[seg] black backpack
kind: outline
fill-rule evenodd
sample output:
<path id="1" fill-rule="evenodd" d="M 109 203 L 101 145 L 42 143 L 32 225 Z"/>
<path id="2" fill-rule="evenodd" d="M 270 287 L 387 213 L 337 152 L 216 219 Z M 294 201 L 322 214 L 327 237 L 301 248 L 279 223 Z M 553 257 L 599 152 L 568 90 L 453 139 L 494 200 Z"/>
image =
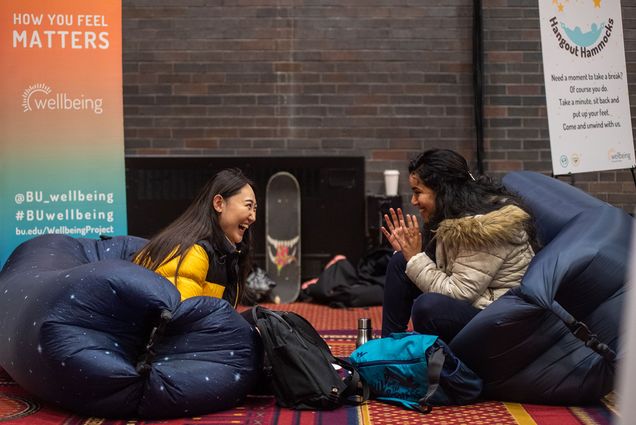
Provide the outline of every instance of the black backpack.
<path id="1" fill-rule="evenodd" d="M 301 316 L 292 312 L 274 311 L 256 305 L 252 311 L 255 323 L 261 335 L 265 352 L 264 365 L 264 374 L 269 380 L 278 405 L 292 409 L 323 410 L 331 410 L 346 404 L 360 404 L 368 398 L 368 388 L 363 388 L 358 373 L 350 363 L 334 356 L 326 343 L 311 324 Z"/>

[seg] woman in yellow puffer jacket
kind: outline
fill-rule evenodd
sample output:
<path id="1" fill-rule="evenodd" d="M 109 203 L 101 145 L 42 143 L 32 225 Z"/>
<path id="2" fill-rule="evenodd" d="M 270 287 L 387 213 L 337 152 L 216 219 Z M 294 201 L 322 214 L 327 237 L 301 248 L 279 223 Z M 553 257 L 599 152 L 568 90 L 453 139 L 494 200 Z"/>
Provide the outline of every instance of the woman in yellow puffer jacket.
<path id="1" fill-rule="evenodd" d="M 252 183 L 239 169 L 225 169 L 209 180 L 183 214 L 152 238 L 135 256 L 135 262 L 165 277 L 175 285 L 181 294 L 182 300 L 195 296 L 208 296 L 225 299 L 235 308 L 245 293 L 245 282 L 250 269 L 251 225 L 255 222 L 257 205 Z"/>

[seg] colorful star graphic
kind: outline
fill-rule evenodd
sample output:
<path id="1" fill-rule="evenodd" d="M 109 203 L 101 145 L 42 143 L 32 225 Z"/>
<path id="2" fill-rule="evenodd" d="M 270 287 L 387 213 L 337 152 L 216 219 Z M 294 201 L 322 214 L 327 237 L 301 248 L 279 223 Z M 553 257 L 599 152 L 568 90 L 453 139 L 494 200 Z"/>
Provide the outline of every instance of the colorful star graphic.
<path id="1" fill-rule="evenodd" d="M 565 11 L 566 6 L 574 6 L 574 3 L 579 3 L 577 4 L 584 3 L 589 4 L 589 0 L 573 0 L 571 3 L 570 0 L 552 0 L 551 4 L 556 6 L 558 12 L 561 13 Z M 602 0 L 592 0 L 594 7 L 600 9 L 602 5 Z"/>

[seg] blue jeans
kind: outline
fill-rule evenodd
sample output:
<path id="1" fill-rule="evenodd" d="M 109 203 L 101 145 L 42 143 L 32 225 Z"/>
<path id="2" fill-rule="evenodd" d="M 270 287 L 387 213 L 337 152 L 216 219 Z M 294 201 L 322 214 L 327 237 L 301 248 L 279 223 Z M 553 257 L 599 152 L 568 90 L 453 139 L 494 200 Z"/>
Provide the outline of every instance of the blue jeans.
<path id="1" fill-rule="evenodd" d="M 455 299 L 438 293 L 422 293 L 406 275 L 406 261 L 400 251 L 392 256 L 387 268 L 384 292 L 382 327 L 382 333 L 383 337 L 395 332 L 405 332 L 409 319 L 412 319 L 414 330 L 420 333 L 439 336 L 444 342 L 449 343 L 460 330 L 481 310 L 464 301 Z"/>

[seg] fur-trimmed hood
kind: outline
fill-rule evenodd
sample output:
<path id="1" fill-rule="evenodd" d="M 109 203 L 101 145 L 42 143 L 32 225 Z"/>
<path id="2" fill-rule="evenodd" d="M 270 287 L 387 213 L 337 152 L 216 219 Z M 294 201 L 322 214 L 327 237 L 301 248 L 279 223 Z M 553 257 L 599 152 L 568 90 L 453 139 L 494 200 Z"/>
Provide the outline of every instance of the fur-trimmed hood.
<path id="1" fill-rule="evenodd" d="M 459 247 L 474 249 L 499 245 L 505 243 L 522 244 L 528 241 L 525 224 L 530 219 L 530 215 L 522 209 L 514 205 L 506 205 L 499 209 L 486 214 L 465 217 L 454 219 L 447 219 L 441 222 L 435 233 L 438 242 L 442 242 L 449 251 L 455 251 Z"/>

